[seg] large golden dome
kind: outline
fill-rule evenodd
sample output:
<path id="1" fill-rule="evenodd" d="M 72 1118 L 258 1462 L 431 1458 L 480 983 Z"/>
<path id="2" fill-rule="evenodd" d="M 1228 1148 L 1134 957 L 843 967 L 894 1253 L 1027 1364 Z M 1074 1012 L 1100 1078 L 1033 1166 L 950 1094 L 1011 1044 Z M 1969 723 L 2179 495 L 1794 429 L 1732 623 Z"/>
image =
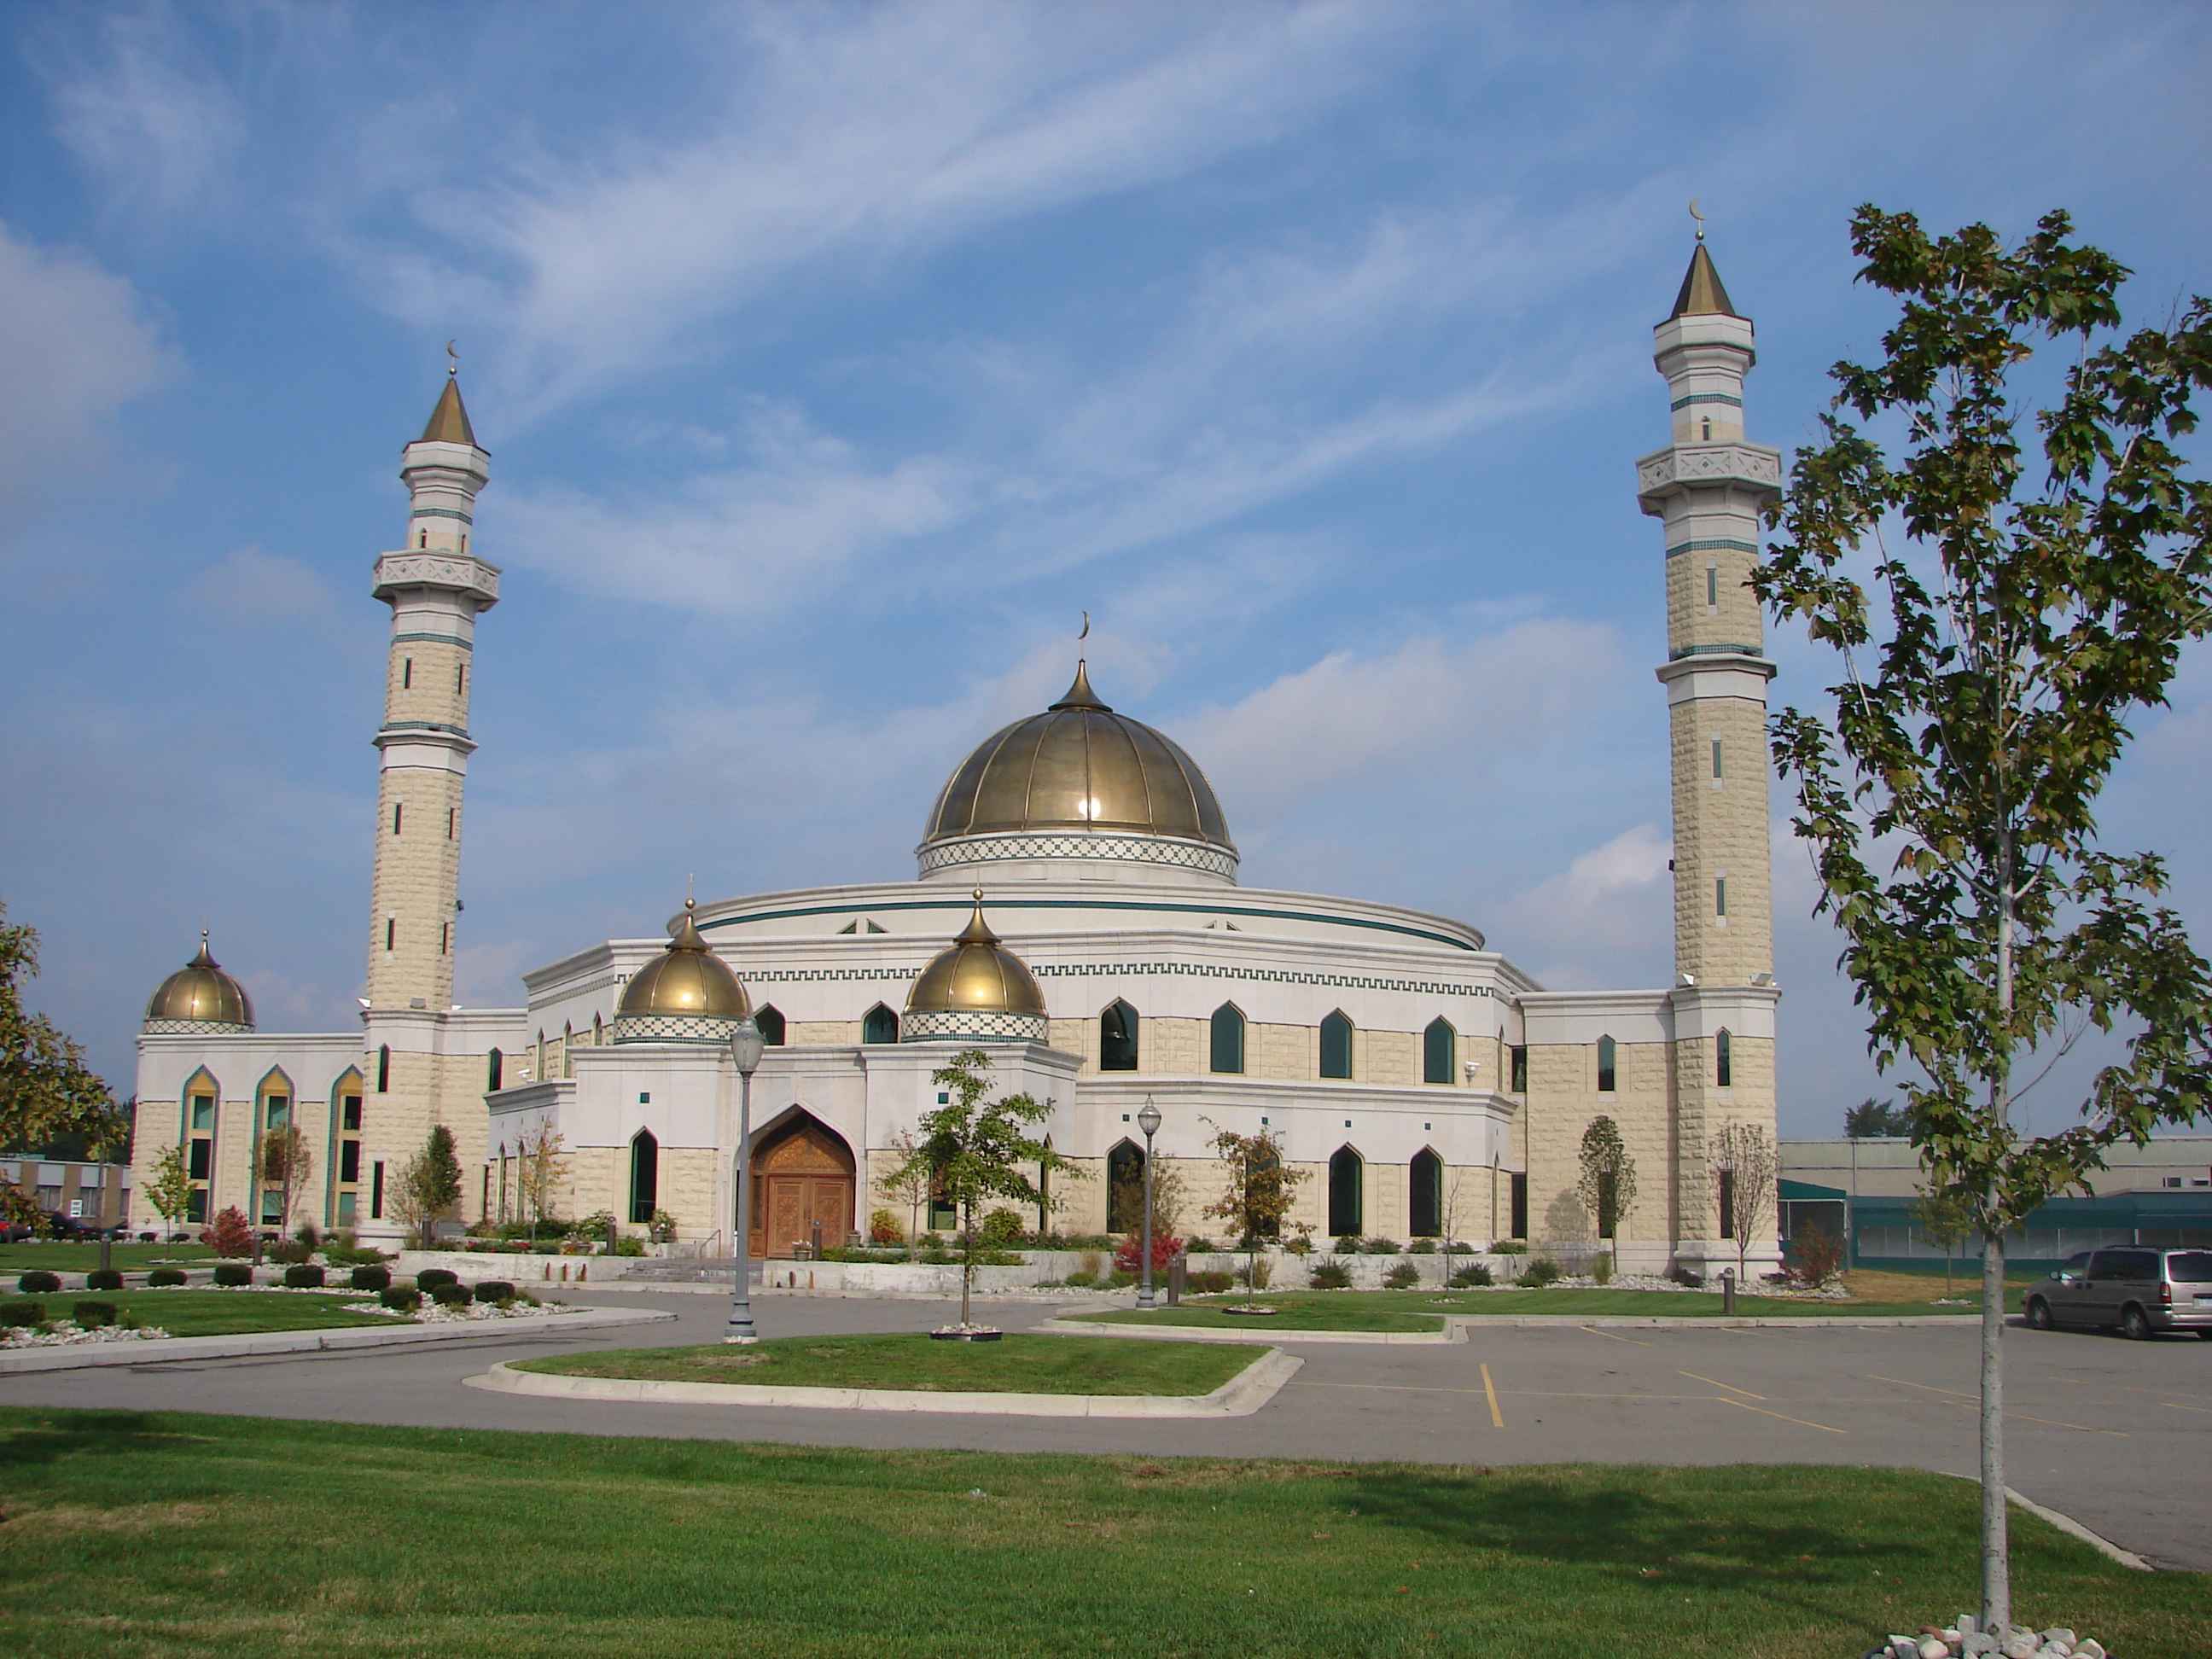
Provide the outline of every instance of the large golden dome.
<path id="1" fill-rule="evenodd" d="M 210 952 L 207 931 L 203 929 L 199 951 L 191 962 L 165 979 L 149 1000 L 144 1018 L 149 1026 L 174 1024 L 196 1027 L 214 1026 L 252 1030 L 255 1022 L 250 998 L 240 981 L 221 969 Z"/>
<path id="2" fill-rule="evenodd" d="M 687 898 L 684 915 L 663 954 L 643 967 L 625 986 L 617 1010 L 617 1018 L 709 1019 L 735 1022 L 751 1014 L 749 995 L 735 973 L 718 957 L 699 933 L 694 920 L 695 902 Z"/>
<path id="3" fill-rule="evenodd" d="M 1069 690 L 1044 713 L 1015 721 L 988 738 L 955 770 L 938 798 L 926 829 L 923 845 L 967 836 L 1035 832 L 1138 835 L 1184 838 L 1236 854 L 1221 808 L 1200 768 L 1179 745 L 1152 727 L 1115 712 L 1092 692 L 1085 665 L 1080 662 Z"/>
<path id="4" fill-rule="evenodd" d="M 1000 941 L 983 919 L 981 889 L 977 889 L 971 919 L 951 945 L 934 957 L 915 978 L 908 995 L 902 1030 L 908 1035 L 946 1036 L 963 1033 L 970 1021 L 980 1017 L 1009 1016 L 1041 1024 L 1047 1011 L 1043 994 L 1029 967 Z M 915 1016 L 945 1017 L 932 1020 L 916 1020 Z M 985 1035 L 1007 1034 L 987 1030 Z"/>

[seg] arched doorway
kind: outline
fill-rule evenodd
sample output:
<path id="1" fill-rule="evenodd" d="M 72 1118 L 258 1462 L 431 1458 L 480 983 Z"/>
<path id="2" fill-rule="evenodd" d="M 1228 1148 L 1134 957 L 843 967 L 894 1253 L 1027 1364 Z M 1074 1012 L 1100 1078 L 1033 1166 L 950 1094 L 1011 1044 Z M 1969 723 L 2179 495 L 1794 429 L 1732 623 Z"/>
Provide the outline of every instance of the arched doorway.
<path id="1" fill-rule="evenodd" d="M 1144 1152 L 1126 1138 L 1109 1151 L 1107 1161 L 1108 1192 L 1108 1232 L 1127 1233 L 1139 1231 L 1143 1224 L 1143 1188 Z"/>
<path id="2" fill-rule="evenodd" d="M 755 1135 L 749 1179 L 750 1249 L 761 1257 L 791 1255 L 795 1244 L 815 1243 L 817 1226 L 823 1246 L 843 1246 L 854 1227 L 856 1164 L 852 1152 L 842 1138 L 802 1108 L 793 1106 Z"/>
<path id="3" fill-rule="evenodd" d="M 1364 1161 L 1354 1149 L 1346 1145 L 1331 1156 L 1328 1167 L 1328 1231 L 1332 1237 L 1358 1237 L 1364 1226 Z"/>
<path id="4" fill-rule="evenodd" d="M 648 1224 L 658 1207 L 658 1142 L 649 1130 L 640 1130 L 631 1141 L 631 1172 L 629 1221 L 635 1224 Z"/>
<path id="5" fill-rule="evenodd" d="M 1414 1237 L 1433 1237 L 1443 1231 L 1443 1161 L 1431 1148 L 1424 1148 L 1414 1155 L 1409 1167 L 1409 1204 L 1410 1231 Z"/>

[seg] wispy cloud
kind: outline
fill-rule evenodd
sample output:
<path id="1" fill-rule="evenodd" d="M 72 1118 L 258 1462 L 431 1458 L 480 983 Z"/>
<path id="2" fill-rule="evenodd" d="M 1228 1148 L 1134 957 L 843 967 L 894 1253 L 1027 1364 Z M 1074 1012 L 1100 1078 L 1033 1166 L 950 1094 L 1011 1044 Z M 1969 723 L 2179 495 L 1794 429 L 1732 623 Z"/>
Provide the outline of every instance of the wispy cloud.
<path id="1" fill-rule="evenodd" d="M 222 189 L 247 138 L 248 123 L 242 104 L 197 49 L 191 34 L 166 7 L 155 5 L 137 12 L 106 15 L 88 50 L 71 52 L 49 42 L 40 49 L 49 77 L 57 133 L 78 161 L 121 207 L 172 214 L 202 204 Z"/>

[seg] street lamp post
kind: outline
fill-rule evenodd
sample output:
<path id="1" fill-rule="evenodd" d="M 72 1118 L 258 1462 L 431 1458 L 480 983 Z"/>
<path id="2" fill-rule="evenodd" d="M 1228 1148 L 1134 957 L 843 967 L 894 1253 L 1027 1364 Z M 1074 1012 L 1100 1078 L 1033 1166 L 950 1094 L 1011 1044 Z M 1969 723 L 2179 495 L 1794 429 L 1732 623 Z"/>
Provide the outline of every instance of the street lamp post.
<path id="1" fill-rule="evenodd" d="M 1141 1281 L 1137 1306 L 1143 1310 L 1155 1307 L 1152 1258 L 1154 1171 L 1153 1161 L 1153 1139 L 1163 1120 L 1149 1094 L 1137 1120 L 1146 1137 L 1145 1169 L 1145 1202 Z"/>
<path id="2" fill-rule="evenodd" d="M 733 1192 L 735 1201 L 735 1267 L 731 1306 L 723 1341 L 732 1345 L 753 1344 L 759 1340 L 750 1311 L 749 1296 L 750 1262 L 744 1176 L 750 1163 L 750 1097 L 752 1077 L 762 1060 L 765 1046 L 764 1036 L 750 1014 L 738 1021 L 729 1039 L 730 1052 L 740 1079 L 740 1125 L 733 1170 Z"/>

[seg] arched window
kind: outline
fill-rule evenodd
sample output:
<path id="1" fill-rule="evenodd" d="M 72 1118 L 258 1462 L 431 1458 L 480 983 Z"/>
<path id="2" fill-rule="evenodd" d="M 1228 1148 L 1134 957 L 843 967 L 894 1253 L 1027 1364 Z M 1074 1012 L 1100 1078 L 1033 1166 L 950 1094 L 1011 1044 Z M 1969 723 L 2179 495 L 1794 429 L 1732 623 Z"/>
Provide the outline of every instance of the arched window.
<path id="1" fill-rule="evenodd" d="M 573 1068 L 572 1055 L 574 1043 L 572 1023 L 564 1021 L 563 1035 L 562 1041 L 562 1076 L 564 1080 L 573 1079 Z"/>
<path id="2" fill-rule="evenodd" d="M 867 1012 L 862 1023 L 862 1040 L 865 1044 L 895 1043 L 899 1041 L 899 1017 L 885 1006 L 879 1003 Z"/>
<path id="3" fill-rule="evenodd" d="M 1349 1018 L 1338 1010 L 1324 1017 L 1320 1026 L 1320 1076 L 1324 1079 L 1350 1079 L 1352 1074 L 1352 1045 L 1353 1026 Z"/>
<path id="4" fill-rule="evenodd" d="M 1614 1092 L 1616 1086 L 1616 1044 L 1609 1035 L 1601 1036 L 1597 1043 L 1598 1089 L 1599 1092 Z"/>
<path id="5" fill-rule="evenodd" d="M 1107 1161 L 1108 1188 L 1107 1230 L 1110 1232 L 1129 1233 L 1140 1231 L 1143 1224 L 1143 1195 L 1144 1152 L 1126 1138 L 1109 1152 Z"/>
<path id="6" fill-rule="evenodd" d="M 766 1046 L 785 1046 L 787 1040 L 787 1027 L 784 1015 L 771 1005 L 765 1005 L 756 1012 L 754 1018 Z"/>
<path id="7" fill-rule="evenodd" d="M 1449 1021 L 1440 1016 L 1426 1027 L 1424 1033 L 1424 1082 L 1430 1084 L 1451 1084 L 1454 1080 L 1456 1055 L 1456 1031 Z"/>
<path id="8" fill-rule="evenodd" d="M 1339 1148 L 1328 1162 L 1328 1231 L 1333 1237 L 1358 1237 L 1364 1225 L 1364 1162 L 1358 1152 L 1348 1146 Z"/>
<path id="9" fill-rule="evenodd" d="M 547 1043 L 544 1030 L 541 1027 L 537 1034 L 534 1049 L 534 1060 L 532 1069 L 532 1081 L 543 1081 L 546 1076 Z"/>
<path id="10" fill-rule="evenodd" d="M 656 1138 L 647 1130 L 640 1130 L 630 1143 L 631 1165 L 629 1222 L 639 1225 L 649 1223 L 657 1206 L 658 1146 Z"/>
<path id="11" fill-rule="evenodd" d="M 1412 1158 L 1409 1171 L 1409 1203 L 1410 1232 L 1416 1237 L 1436 1237 L 1442 1232 L 1443 1162 L 1434 1151 L 1425 1147 Z"/>
<path id="12" fill-rule="evenodd" d="M 487 1091 L 495 1091 L 502 1088 L 503 1058 L 501 1051 L 495 1046 L 488 1054 Z"/>
<path id="13" fill-rule="evenodd" d="M 1223 1004 L 1211 1017 L 1211 1071 L 1218 1073 L 1242 1073 L 1245 1068 L 1245 1018 L 1233 1004 Z"/>
<path id="14" fill-rule="evenodd" d="M 604 1041 L 603 1030 L 603 1022 L 601 1015 L 595 1012 L 592 1023 L 592 1044 L 594 1048 L 601 1046 Z"/>
<path id="15" fill-rule="evenodd" d="M 380 1045 L 378 1053 L 376 1073 L 376 1091 L 381 1093 L 388 1091 L 391 1052 L 388 1045 Z"/>
<path id="16" fill-rule="evenodd" d="M 1255 1173 L 1279 1169 L 1281 1157 L 1271 1141 L 1254 1153 L 1249 1161 L 1249 1168 Z M 1280 1220 L 1270 1219 L 1263 1224 L 1260 1235 L 1268 1238 L 1278 1238 L 1280 1233 Z"/>
<path id="17" fill-rule="evenodd" d="M 1041 1239 L 1050 1233 L 1052 1226 L 1052 1207 L 1050 1192 L 1050 1172 L 1048 1160 L 1041 1160 L 1036 1180 L 1036 1188 L 1039 1196 L 1037 1209 L 1037 1231 Z M 1042 1144 L 1048 1154 L 1053 1151 L 1051 1137 L 1048 1135 Z"/>
<path id="18" fill-rule="evenodd" d="M 1132 1072 L 1139 1070 L 1139 1016 L 1137 1011 L 1124 1000 L 1115 1000 L 1100 1015 L 1100 1071 Z"/>
<path id="19" fill-rule="evenodd" d="M 1731 1034 L 1723 1027 L 1717 1032 L 1716 1041 L 1716 1086 L 1725 1088 L 1731 1086 L 1732 1056 Z"/>
<path id="20" fill-rule="evenodd" d="M 295 1090 L 282 1067 L 274 1067 L 262 1080 L 257 1091 L 255 1121 L 260 1140 L 251 1162 L 259 1165 L 249 1170 L 249 1189 L 258 1195 L 248 1209 L 258 1225 L 285 1231 L 290 1226 L 290 1207 L 302 1195 L 296 1189 L 288 1192 L 283 1181 L 270 1179 L 271 1163 L 277 1158 L 271 1139 L 294 1126 Z"/>

